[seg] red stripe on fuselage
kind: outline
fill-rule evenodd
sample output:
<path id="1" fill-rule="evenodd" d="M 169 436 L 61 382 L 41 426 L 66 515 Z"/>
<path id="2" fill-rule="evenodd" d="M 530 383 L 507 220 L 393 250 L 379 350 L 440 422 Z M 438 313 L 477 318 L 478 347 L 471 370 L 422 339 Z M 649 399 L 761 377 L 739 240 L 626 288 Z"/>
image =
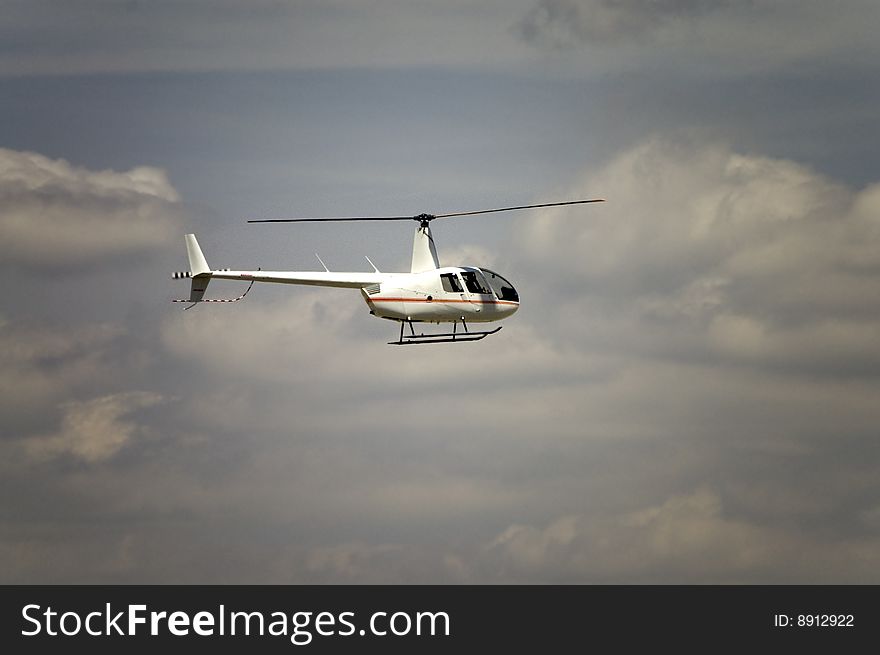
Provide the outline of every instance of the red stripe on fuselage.
<path id="1" fill-rule="evenodd" d="M 471 300 L 453 299 L 435 298 L 431 300 L 415 298 L 385 298 L 387 297 L 378 298 L 373 296 L 369 298 L 371 302 L 410 302 L 433 303 L 466 303 L 483 304 L 506 305 L 518 305 L 518 302 L 493 300 Z"/>

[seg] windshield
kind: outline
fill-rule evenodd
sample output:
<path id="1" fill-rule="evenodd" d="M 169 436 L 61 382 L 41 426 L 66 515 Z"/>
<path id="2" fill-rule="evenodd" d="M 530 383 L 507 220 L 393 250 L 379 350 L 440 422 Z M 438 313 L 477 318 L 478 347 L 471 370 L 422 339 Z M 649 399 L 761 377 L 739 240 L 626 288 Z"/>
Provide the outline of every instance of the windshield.
<path id="1" fill-rule="evenodd" d="M 498 274 L 488 269 L 482 269 L 486 279 L 500 300 L 508 300 L 518 302 L 519 298 L 517 293 L 512 284 L 507 280 Z"/>

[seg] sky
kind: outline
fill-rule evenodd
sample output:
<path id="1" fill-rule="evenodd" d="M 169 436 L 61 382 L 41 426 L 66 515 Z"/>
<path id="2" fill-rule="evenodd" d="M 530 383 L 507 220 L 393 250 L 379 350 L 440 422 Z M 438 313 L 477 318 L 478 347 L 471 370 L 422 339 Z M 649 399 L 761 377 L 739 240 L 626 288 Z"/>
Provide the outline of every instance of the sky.
<path id="1" fill-rule="evenodd" d="M 463 1 L 3 0 L 0 26 L 0 583 L 876 583 L 880 581 L 880 132 L 879 4 L 868 0 L 507 0 Z M 357 291 L 259 285 L 240 303 L 180 309 L 189 287 L 170 274 L 187 267 L 183 235 L 195 231 L 212 267 L 321 270 L 316 251 L 332 270 L 370 270 L 365 254 L 383 271 L 408 270 L 413 228 L 403 224 L 247 225 L 248 218 L 439 213 L 597 197 L 607 203 L 439 221 L 432 225 L 442 265 L 485 265 L 513 281 L 523 305 L 498 334 L 476 343 L 394 349 L 395 325 L 372 318 Z M 239 295 L 241 284 L 214 282 L 217 297 Z"/>

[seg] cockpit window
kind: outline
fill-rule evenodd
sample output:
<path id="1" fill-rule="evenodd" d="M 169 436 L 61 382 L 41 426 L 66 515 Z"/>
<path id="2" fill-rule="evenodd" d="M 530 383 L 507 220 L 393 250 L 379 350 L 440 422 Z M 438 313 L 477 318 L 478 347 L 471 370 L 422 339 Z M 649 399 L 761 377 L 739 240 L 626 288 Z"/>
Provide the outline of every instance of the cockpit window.
<path id="1" fill-rule="evenodd" d="M 468 291 L 472 293 L 483 294 L 491 294 L 491 290 L 489 289 L 484 277 L 479 273 L 475 271 L 464 271 L 461 273 Z"/>
<path id="2" fill-rule="evenodd" d="M 493 271 L 486 269 L 482 269 L 488 282 L 500 300 L 506 300 L 519 302 L 519 298 L 517 293 L 512 284 L 507 280 Z"/>
<path id="3" fill-rule="evenodd" d="M 446 273 L 440 275 L 443 289 L 448 292 L 457 292 L 459 293 L 463 291 L 460 281 L 454 273 Z"/>

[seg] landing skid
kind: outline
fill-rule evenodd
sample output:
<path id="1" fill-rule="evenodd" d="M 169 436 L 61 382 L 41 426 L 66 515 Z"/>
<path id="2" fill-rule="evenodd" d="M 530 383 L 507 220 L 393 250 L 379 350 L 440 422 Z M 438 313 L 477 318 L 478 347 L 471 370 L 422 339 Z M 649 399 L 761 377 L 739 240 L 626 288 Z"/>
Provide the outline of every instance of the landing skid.
<path id="1" fill-rule="evenodd" d="M 467 330 L 467 325 L 463 321 L 464 332 L 457 332 L 457 323 L 453 324 L 453 332 L 432 334 L 415 334 L 412 322 L 408 322 L 411 334 L 405 336 L 404 331 L 405 322 L 401 320 L 401 327 L 399 339 L 396 341 L 388 342 L 389 345 L 409 345 L 443 343 L 454 343 L 474 341 L 479 341 L 490 335 L 500 332 L 502 325 L 492 330 L 471 332 Z"/>
<path id="2" fill-rule="evenodd" d="M 184 308 L 184 310 L 190 309 L 200 303 L 231 303 L 241 301 L 246 296 L 253 286 L 255 280 L 252 280 L 246 290 L 240 295 L 238 297 L 225 299 L 203 299 L 199 300 L 183 299 L 175 299 L 170 302 L 177 303 L 191 303 L 190 305 Z"/>
<path id="3" fill-rule="evenodd" d="M 234 298 L 212 299 L 198 299 L 194 300 L 192 297 L 189 299 L 175 299 L 170 302 L 176 303 L 192 303 L 183 310 L 190 309 L 200 303 L 232 303 L 241 301 L 250 291 L 254 284 L 255 280 L 251 279 L 250 284 L 242 294 Z M 176 279 L 186 277 L 191 277 L 191 273 L 186 272 L 176 273 L 172 276 Z M 202 287 L 201 292 L 204 293 L 206 287 Z M 195 293 L 195 288 L 191 293 Z M 260 271 L 261 267 L 256 270 Z M 195 286 L 195 279 L 193 283 Z"/>

